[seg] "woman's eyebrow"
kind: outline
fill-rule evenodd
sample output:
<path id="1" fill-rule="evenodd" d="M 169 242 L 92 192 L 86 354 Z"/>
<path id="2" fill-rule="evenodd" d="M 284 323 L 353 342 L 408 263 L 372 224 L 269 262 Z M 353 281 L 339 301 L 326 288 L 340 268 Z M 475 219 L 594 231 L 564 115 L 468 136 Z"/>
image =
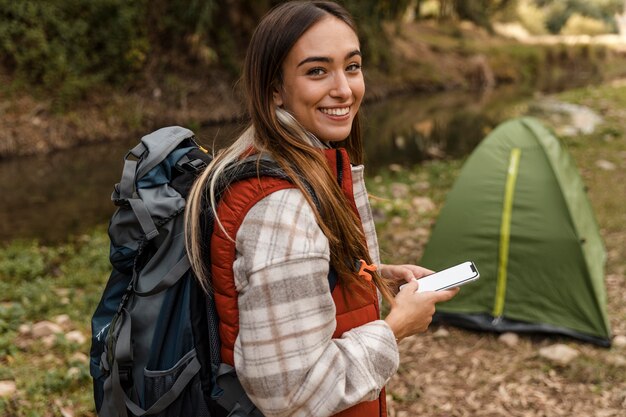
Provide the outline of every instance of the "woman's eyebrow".
<path id="1" fill-rule="evenodd" d="M 312 62 L 319 62 L 330 63 L 334 60 L 328 57 L 319 57 L 314 56 L 306 58 L 300 62 L 297 66 L 298 67 L 307 63 Z"/>
<path id="2" fill-rule="evenodd" d="M 362 57 L 362 53 L 357 49 L 355 49 L 347 54 L 345 58 L 346 59 L 353 58 L 351 57 L 357 56 Z"/>
<path id="3" fill-rule="evenodd" d="M 329 57 L 317 56 L 312 56 L 306 58 L 299 63 L 298 63 L 297 67 L 298 67 L 307 63 L 313 62 L 317 62 L 332 63 L 333 59 Z M 345 59 L 348 59 L 357 56 L 361 57 L 362 56 L 361 52 L 357 49 L 356 49 L 352 51 L 350 51 L 347 55 L 346 53 Z"/>

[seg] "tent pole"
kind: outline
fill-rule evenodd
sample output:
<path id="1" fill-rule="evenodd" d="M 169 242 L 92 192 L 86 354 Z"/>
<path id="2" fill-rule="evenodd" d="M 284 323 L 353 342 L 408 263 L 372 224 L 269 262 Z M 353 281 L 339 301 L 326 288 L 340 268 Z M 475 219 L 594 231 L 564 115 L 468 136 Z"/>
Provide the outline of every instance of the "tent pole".
<path id="1" fill-rule="evenodd" d="M 492 316 L 497 320 L 503 315 L 506 291 L 507 269 L 509 251 L 510 231 L 510 227 L 516 180 L 518 175 L 521 152 L 521 148 L 514 148 L 511 150 L 507 174 L 507 178 L 505 188 L 505 192 L 500 233 L 500 239 L 498 259 L 498 271 L 496 287 L 496 292 Z"/>

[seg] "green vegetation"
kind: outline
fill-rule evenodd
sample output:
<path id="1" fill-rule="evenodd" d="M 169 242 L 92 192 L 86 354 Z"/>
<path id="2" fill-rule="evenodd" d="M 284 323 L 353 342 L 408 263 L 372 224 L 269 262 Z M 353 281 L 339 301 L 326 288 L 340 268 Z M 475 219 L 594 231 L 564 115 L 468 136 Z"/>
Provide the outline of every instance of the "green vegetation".
<path id="1" fill-rule="evenodd" d="M 44 2 L 0 0 L 0 69 L 14 78 L 13 87 L 36 87 L 45 94 L 52 95 L 60 109 L 86 94 L 89 90 L 105 85 L 124 87 L 138 86 L 144 81 L 145 71 L 176 71 L 191 65 L 226 70 L 233 78 L 238 76 L 244 50 L 257 22 L 266 11 L 282 1 L 272 0 L 233 3 L 216 0 L 206 1 L 160 0 L 152 1 L 96 0 L 61 0 L 53 2 Z M 384 34 L 381 30 L 380 20 L 396 18 L 407 7 L 408 1 L 394 2 L 371 0 L 366 2 L 347 1 L 346 6 L 362 19 L 363 34 L 375 64 L 382 63 L 387 54 Z"/>
<path id="2" fill-rule="evenodd" d="M 623 0 L 480 0 L 471 1 L 457 0 L 422 0 L 412 4 L 416 18 L 436 18 L 442 20 L 447 20 L 457 18 L 470 21 L 492 32 L 494 21 L 519 22 L 532 34 L 543 34 L 547 32 L 554 34 L 562 33 L 573 34 L 592 34 L 616 32 L 616 25 L 614 15 L 624 10 Z"/>
<path id="3" fill-rule="evenodd" d="M 88 235 L 78 236 L 67 243 L 52 247 L 40 245 L 36 242 L 15 241 L 0 250 L 0 380 L 15 381 L 19 393 L 11 398 L 0 398 L 0 416 L 32 416 L 59 415 L 63 408 L 71 409 L 75 416 L 93 415 L 91 384 L 87 359 L 89 341 L 81 343 L 61 333 L 46 337 L 37 337 L 31 333 L 33 324 L 45 320 L 62 322 L 64 332 L 77 331 L 87 337 L 90 330 L 89 318 L 97 303 L 109 272 L 108 255 L 108 238 L 103 228 L 99 228 Z"/>
<path id="4" fill-rule="evenodd" d="M 0 74 L 10 81 L 5 84 L 4 91 L 26 89 L 39 92 L 41 97 L 53 97 L 56 110 L 64 110 L 93 90 L 114 85 L 118 91 L 137 90 L 170 73 L 222 71 L 233 80 L 239 75 L 243 52 L 258 20 L 281 0 L 263 0 L 252 2 L 161 0 L 150 1 L 98 0 L 18 1 L 0 0 Z M 551 32 L 584 33 L 593 34 L 615 30 L 613 15 L 623 7 L 622 0 L 604 0 L 598 1 L 570 0 L 555 2 L 540 0 L 482 0 L 478 1 L 446 0 L 395 1 L 379 0 L 343 0 L 343 4 L 352 12 L 359 24 L 367 61 L 370 67 L 388 75 L 395 70 L 389 45 L 394 33 L 382 29 L 390 22 L 399 28 L 406 21 L 434 18 L 446 21 L 446 26 L 455 27 L 458 20 L 468 20 L 491 31 L 495 21 L 519 21 L 533 33 Z"/>
<path id="5" fill-rule="evenodd" d="M 54 2 L 43 2 L 0 0 L 0 65 L 17 77 L 18 85 L 27 84 L 55 90 L 57 96 L 63 103 L 73 100 L 98 83 L 119 83 L 132 78 L 145 65 L 148 48 L 146 34 L 140 20 L 142 10 L 137 6 L 146 2 L 128 2 L 121 0 L 70 0 Z"/>
<path id="6" fill-rule="evenodd" d="M 576 18 L 585 17 L 588 22 L 593 21 L 598 22 L 611 31 L 615 30 L 614 14 L 623 10 L 624 4 L 622 0 L 599 0 L 595 1 L 581 0 L 566 0 L 560 1 L 538 0 L 532 1 L 542 10 L 546 27 L 551 33 L 559 33 L 567 25 L 570 18 L 577 16 Z M 576 34 L 585 34 L 584 31 Z M 597 26 L 597 23 L 593 25 Z"/>

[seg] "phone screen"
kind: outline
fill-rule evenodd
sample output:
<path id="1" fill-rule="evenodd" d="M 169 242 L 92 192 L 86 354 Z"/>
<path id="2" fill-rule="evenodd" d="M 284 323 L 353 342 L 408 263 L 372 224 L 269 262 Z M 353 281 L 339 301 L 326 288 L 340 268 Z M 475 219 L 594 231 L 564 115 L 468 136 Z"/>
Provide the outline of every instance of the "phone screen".
<path id="1" fill-rule="evenodd" d="M 419 286 L 417 292 L 432 291 L 437 291 L 460 286 L 478 279 L 480 275 L 474 263 L 469 261 L 457 265 L 418 279 Z"/>

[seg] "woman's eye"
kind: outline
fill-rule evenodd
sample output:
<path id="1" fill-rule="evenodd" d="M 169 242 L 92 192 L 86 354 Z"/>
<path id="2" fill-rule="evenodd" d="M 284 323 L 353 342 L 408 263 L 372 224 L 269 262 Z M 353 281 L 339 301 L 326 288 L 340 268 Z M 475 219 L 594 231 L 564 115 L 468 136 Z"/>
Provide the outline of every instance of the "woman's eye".
<path id="1" fill-rule="evenodd" d="M 317 67 L 315 68 L 313 68 L 307 71 L 307 75 L 318 76 L 322 75 L 326 72 L 325 71 L 323 68 Z"/>
<path id="2" fill-rule="evenodd" d="M 359 64 L 357 63 L 353 63 L 349 65 L 346 70 L 349 72 L 354 72 L 358 71 L 363 67 Z"/>

